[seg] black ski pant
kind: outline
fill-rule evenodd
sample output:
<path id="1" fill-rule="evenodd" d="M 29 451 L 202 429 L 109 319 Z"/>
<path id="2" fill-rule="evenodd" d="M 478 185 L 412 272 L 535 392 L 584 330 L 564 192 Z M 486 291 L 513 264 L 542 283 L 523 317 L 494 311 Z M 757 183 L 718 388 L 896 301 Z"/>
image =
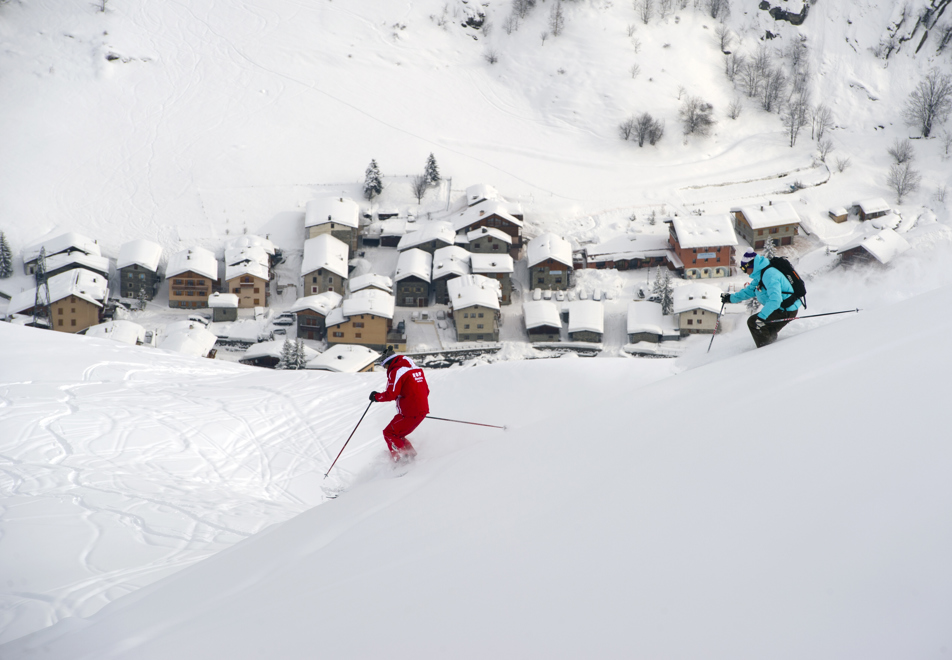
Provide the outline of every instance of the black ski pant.
<path id="1" fill-rule="evenodd" d="M 768 316 L 762 329 L 758 330 L 755 324 L 759 316 L 755 314 L 749 318 L 747 324 L 757 349 L 776 341 L 779 332 L 791 321 L 797 316 L 799 310 L 785 311 L 780 307 Z"/>

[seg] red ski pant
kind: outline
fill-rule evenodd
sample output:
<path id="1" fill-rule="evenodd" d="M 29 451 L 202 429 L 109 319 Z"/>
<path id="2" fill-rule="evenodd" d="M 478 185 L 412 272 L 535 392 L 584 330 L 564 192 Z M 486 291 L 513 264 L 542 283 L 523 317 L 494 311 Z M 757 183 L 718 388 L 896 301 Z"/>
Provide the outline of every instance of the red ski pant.
<path id="1" fill-rule="evenodd" d="M 395 456 L 401 452 L 414 450 L 411 444 L 405 437 L 416 429 L 426 416 L 405 416 L 398 413 L 383 431 L 383 435 L 386 441 L 391 454 Z"/>

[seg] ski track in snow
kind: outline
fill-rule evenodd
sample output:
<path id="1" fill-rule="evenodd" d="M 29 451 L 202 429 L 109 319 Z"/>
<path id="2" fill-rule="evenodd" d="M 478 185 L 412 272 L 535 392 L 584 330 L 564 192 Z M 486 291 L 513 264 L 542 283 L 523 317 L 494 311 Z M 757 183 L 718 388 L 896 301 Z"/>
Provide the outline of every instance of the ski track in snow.
<path id="1" fill-rule="evenodd" d="M 0 549 L 0 566 L 5 553 L 39 552 L 38 560 L 61 568 L 47 579 L 0 574 L 0 643 L 68 616 L 88 616 L 108 602 L 193 563 L 323 501 L 322 477 L 358 418 L 362 404 L 326 410 L 326 403 L 353 389 L 351 400 L 362 401 L 369 386 L 363 376 L 346 385 L 312 374 L 284 373 L 279 385 L 258 373 L 238 372 L 231 378 L 197 367 L 149 369 L 138 363 L 100 362 L 83 370 L 78 381 L 31 381 L 0 384 L 0 492 L 4 493 L 0 513 L 8 543 Z M 343 490 L 356 480 L 393 476 L 382 469 L 379 423 L 366 424 L 348 447 L 346 466 L 338 464 L 330 491 Z M 68 516 L 68 530 L 49 531 Z"/>

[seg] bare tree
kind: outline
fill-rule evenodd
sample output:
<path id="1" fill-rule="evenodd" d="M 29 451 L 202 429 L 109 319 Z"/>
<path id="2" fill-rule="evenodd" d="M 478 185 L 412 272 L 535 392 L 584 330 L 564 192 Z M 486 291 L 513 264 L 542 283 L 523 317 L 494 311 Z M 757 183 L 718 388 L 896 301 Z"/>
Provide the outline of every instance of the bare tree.
<path id="1" fill-rule="evenodd" d="M 952 75 L 943 74 L 936 69 L 932 69 L 924 80 L 920 82 L 910 95 L 904 111 L 904 117 L 907 124 L 918 129 L 923 137 L 929 137 L 934 126 L 943 123 L 952 109 Z"/>
<path id="2" fill-rule="evenodd" d="M 525 19 L 537 2 L 534 0 L 513 0 L 513 10 L 520 19 Z"/>
<path id="3" fill-rule="evenodd" d="M 637 77 L 639 75 L 640 71 L 640 66 L 636 63 L 631 66 L 629 70 L 630 74 L 633 79 Z"/>
<path id="4" fill-rule="evenodd" d="M 636 38 L 632 38 L 631 42 L 635 54 L 639 54 L 641 47 L 641 41 Z"/>
<path id="5" fill-rule="evenodd" d="M 837 158 L 836 165 L 837 171 L 841 173 L 848 169 L 851 164 L 851 157 L 846 157 L 844 158 Z"/>
<path id="6" fill-rule="evenodd" d="M 628 141 L 635 132 L 637 125 L 637 121 L 633 115 L 618 126 L 620 137 L 624 140 Z"/>
<path id="7" fill-rule="evenodd" d="M 763 77 L 754 59 L 743 63 L 739 70 L 741 86 L 748 98 L 753 98 L 759 95 L 763 82 Z"/>
<path id="8" fill-rule="evenodd" d="M 541 31 L 540 36 L 541 42 L 543 46 L 545 42 L 549 36 L 549 32 L 545 31 Z"/>
<path id="9" fill-rule="evenodd" d="M 901 204 L 904 198 L 908 195 L 918 190 L 921 179 L 921 174 L 916 170 L 912 169 L 910 161 L 903 164 L 895 164 L 891 166 L 887 180 L 887 184 L 896 194 L 897 200 L 897 204 Z"/>
<path id="10" fill-rule="evenodd" d="M 503 28 L 508 35 L 511 35 L 513 32 L 518 31 L 520 24 L 520 20 L 517 14 L 512 13 L 504 20 L 503 24 Z"/>
<path id="11" fill-rule="evenodd" d="M 629 37 L 633 37 L 637 30 L 637 26 L 633 23 L 629 23 L 627 26 L 627 36 Z"/>
<path id="12" fill-rule="evenodd" d="M 707 9 L 711 18 L 716 19 L 720 18 L 723 19 L 730 15 L 730 7 L 729 0 L 707 0 Z"/>
<path id="13" fill-rule="evenodd" d="M 718 41 L 719 47 L 722 52 L 726 53 L 730 47 L 733 41 L 733 35 L 730 29 L 725 24 L 719 24 L 715 30 L 715 35 Z"/>
<path id="14" fill-rule="evenodd" d="M 787 77 L 779 67 L 770 71 L 764 80 L 761 91 L 761 101 L 763 109 L 768 112 L 779 111 L 782 105 L 782 99 L 786 90 L 787 84 Z"/>
<path id="15" fill-rule="evenodd" d="M 416 175 L 411 180 L 411 188 L 413 193 L 417 200 L 418 204 L 421 203 L 429 186 L 425 175 Z"/>
<path id="16" fill-rule="evenodd" d="M 759 73 L 761 78 L 765 78 L 773 67 L 772 60 L 769 49 L 765 44 L 761 44 L 752 59 L 753 64 Z"/>
<path id="17" fill-rule="evenodd" d="M 825 163 L 826 159 L 833 148 L 833 142 L 828 138 L 818 141 L 818 149 L 820 161 Z"/>
<path id="18" fill-rule="evenodd" d="M 662 138 L 664 131 L 664 125 L 663 121 L 655 120 L 649 113 L 643 113 L 637 118 L 634 130 L 634 135 L 638 142 L 638 146 L 642 148 L 646 140 L 650 145 L 654 145 Z"/>
<path id="19" fill-rule="evenodd" d="M 713 106 L 700 98 L 693 96 L 689 96 L 684 101 L 679 111 L 679 116 L 682 122 L 684 135 L 689 135 L 708 136 L 716 123 L 713 117 Z"/>
<path id="20" fill-rule="evenodd" d="M 795 144 L 799 133 L 802 127 L 807 123 L 809 115 L 809 103 L 803 96 L 798 97 L 794 97 L 787 103 L 782 115 L 782 120 L 784 125 L 788 130 L 791 149 Z"/>
<path id="21" fill-rule="evenodd" d="M 891 147 L 887 148 L 887 153 L 893 157 L 895 164 L 900 165 L 914 160 L 915 156 L 911 141 L 907 139 L 903 140 L 896 139 Z"/>
<path id="22" fill-rule="evenodd" d="M 653 0 L 635 0 L 634 4 L 637 15 L 646 26 L 649 22 L 653 14 Z"/>
<path id="23" fill-rule="evenodd" d="M 658 5 L 658 13 L 661 20 L 663 20 L 672 12 L 673 6 L 673 0 L 659 0 Z"/>
<path id="24" fill-rule="evenodd" d="M 944 150 L 944 155 L 949 156 L 952 149 L 952 131 L 944 130 L 942 134 L 942 142 Z"/>
<path id="25" fill-rule="evenodd" d="M 739 97 L 735 97 L 730 104 L 728 108 L 728 117 L 733 120 L 735 120 L 741 115 L 743 108 L 742 102 Z"/>
<path id="26" fill-rule="evenodd" d="M 737 76 L 741 71 L 746 63 L 746 59 L 744 55 L 732 52 L 725 55 L 725 73 L 730 81 L 734 82 Z"/>
<path id="27" fill-rule="evenodd" d="M 556 37 L 560 35 L 564 29 L 565 19 L 561 0 L 559 0 L 553 8 L 549 18 L 549 26 L 552 36 Z"/>
<path id="28" fill-rule="evenodd" d="M 484 58 L 488 63 L 493 64 L 497 63 L 499 58 L 498 53 L 495 49 L 488 49 L 484 55 Z"/>
<path id="29" fill-rule="evenodd" d="M 818 141 L 822 141 L 826 131 L 833 127 L 833 121 L 832 110 L 824 104 L 819 104 L 814 110 L 812 114 L 812 128 L 811 139 L 815 138 Z"/>
<path id="30" fill-rule="evenodd" d="M 677 95 L 678 100 L 681 100 L 683 96 L 687 93 L 687 90 L 685 86 L 681 85 L 679 85 L 678 90 L 678 97 Z"/>

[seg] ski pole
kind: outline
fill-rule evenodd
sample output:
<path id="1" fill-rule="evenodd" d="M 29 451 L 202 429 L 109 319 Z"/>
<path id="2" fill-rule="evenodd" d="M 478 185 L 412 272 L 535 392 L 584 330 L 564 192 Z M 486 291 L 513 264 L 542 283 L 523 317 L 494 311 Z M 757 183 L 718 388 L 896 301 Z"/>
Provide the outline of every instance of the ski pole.
<path id="1" fill-rule="evenodd" d="M 429 419 L 465 424 L 474 425 L 484 426 L 493 428 L 504 429 L 508 428 L 505 426 L 501 426 L 479 423 L 457 420 L 438 417 L 427 415 L 426 418 Z"/>
<path id="2" fill-rule="evenodd" d="M 350 435 L 345 442 L 342 448 L 324 476 L 325 480 L 329 473 L 336 463 L 345 448 L 353 436 L 363 419 L 366 414 L 369 410 L 371 406 L 374 402 L 372 400 L 368 405 L 354 429 Z"/>
<path id="3" fill-rule="evenodd" d="M 835 315 L 847 313 L 855 313 L 861 311 L 861 309 L 857 308 L 852 310 L 846 310 L 834 312 L 817 314 L 808 315 L 801 317 L 795 317 L 792 319 L 776 319 L 769 322 L 788 322 L 794 320 L 799 320 L 804 319 L 824 316 L 831 315 Z"/>
<path id="4" fill-rule="evenodd" d="M 715 326 L 707 352 L 709 353 L 713 343 L 714 337 L 715 336 L 719 326 L 719 320 L 724 310 L 726 303 L 722 303 L 722 307 L 718 314 L 715 322 Z"/>

